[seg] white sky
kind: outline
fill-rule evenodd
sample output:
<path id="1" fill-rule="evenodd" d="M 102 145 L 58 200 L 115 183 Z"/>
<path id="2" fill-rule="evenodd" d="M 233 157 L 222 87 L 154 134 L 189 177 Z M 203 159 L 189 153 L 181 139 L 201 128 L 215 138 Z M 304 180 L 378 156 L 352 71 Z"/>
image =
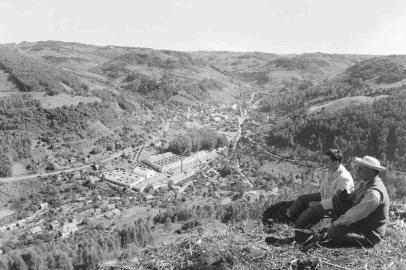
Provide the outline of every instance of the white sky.
<path id="1" fill-rule="evenodd" d="M 387 54 L 406 54 L 406 0 L 212 0 L 53 0 L 0 0 L 0 43 L 46 40 L 57 40 L 78 42 L 99 45 L 114 45 L 190 51 L 199 50 L 257 51 L 280 53 L 321 52 L 336 53 Z"/>

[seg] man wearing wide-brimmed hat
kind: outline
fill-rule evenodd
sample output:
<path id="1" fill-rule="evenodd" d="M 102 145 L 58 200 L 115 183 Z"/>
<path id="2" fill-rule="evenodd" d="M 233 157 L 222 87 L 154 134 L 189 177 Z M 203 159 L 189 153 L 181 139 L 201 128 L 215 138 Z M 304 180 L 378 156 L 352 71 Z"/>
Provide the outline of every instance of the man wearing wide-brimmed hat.
<path id="1" fill-rule="evenodd" d="M 355 246 L 371 247 L 380 242 L 386 231 L 386 225 L 388 221 L 389 213 L 389 197 L 386 188 L 378 174 L 385 169 L 376 158 L 369 156 L 365 156 L 361 158 L 355 158 L 354 162 L 358 165 L 356 178 L 361 181 L 350 195 L 352 202 L 351 207 L 347 210 L 332 223 L 328 230 L 328 236 L 335 244 Z"/>
<path id="2" fill-rule="evenodd" d="M 297 198 L 291 207 L 288 208 L 286 213 L 289 218 L 295 221 L 295 228 L 303 228 L 308 227 L 320 221 L 328 211 L 332 209 L 332 197 L 339 192 L 343 190 L 350 191 L 354 185 L 353 180 L 351 175 L 342 164 L 343 156 L 342 151 L 335 149 L 329 149 L 326 154 L 328 170 L 326 178 L 323 181 L 320 186 L 320 192 L 302 195 Z"/>

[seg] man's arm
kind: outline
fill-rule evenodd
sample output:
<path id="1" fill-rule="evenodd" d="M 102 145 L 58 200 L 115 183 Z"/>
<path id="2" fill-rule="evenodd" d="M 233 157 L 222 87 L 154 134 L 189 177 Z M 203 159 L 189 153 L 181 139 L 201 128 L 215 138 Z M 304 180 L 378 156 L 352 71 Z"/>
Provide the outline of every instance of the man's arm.
<path id="1" fill-rule="evenodd" d="M 371 214 L 379 205 L 381 201 L 381 195 L 379 191 L 375 190 L 369 190 L 364 196 L 360 203 L 351 208 L 343 215 L 336 220 L 332 225 L 346 225 L 354 223 L 365 218 Z"/>

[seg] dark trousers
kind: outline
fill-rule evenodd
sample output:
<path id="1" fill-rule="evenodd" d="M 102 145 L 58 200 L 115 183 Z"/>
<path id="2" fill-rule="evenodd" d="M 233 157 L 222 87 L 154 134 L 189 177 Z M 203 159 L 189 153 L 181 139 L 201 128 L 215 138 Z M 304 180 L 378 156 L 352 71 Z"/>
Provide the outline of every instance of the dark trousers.
<path id="1" fill-rule="evenodd" d="M 381 237 L 378 233 L 359 225 L 358 223 L 354 223 L 347 226 L 339 225 L 331 225 L 328 230 L 328 237 L 335 241 L 337 244 L 345 246 L 366 247 L 372 247 L 381 241 Z M 334 221 L 342 215 L 349 209 L 352 207 L 354 199 L 352 195 L 347 193 L 346 191 L 342 191 L 342 192 L 334 196 L 332 200 L 333 202 L 333 207 L 332 220 Z"/>
<path id="2" fill-rule="evenodd" d="M 328 237 L 338 244 L 343 246 L 360 247 L 372 247 L 376 244 L 380 242 L 380 237 L 376 234 L 371 231 L 366 231 L 365 228 L 360 227 L 355 224 L 351 224 L 347 226 L 339 225 L 331 225 L 328 230 Z"/>
<path id="3" fill-rule="evenodd" d="M 320 193 L 310 193 L 312 194 L 307 194 L 299 196 L 294 202 L 292 206 L 289 209 L 293 219 L 295 220 L 295 227 L 300 228 L 308 227 L 317 223 L 324 217 L 325 211 L 321 206 L 311 207 L 308 206 L 309 202 L 314 201 L 321 201 L 321 197 Z"/>

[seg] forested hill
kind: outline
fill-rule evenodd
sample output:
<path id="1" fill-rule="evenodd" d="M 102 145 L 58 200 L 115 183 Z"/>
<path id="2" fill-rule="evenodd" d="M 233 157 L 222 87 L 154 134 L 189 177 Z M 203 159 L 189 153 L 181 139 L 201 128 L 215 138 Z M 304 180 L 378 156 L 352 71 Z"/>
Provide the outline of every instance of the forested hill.
<path id="1" fill-rule="evenodd" d="M 371 104 L 365 104 L 357 106 L 352 106 L 338 112 L 333 113 L 325 112 L 320 114 L 310 115 L 297 113 L 292 117 L 278 126 L 270 132 L 268 139 L 268 143 L 282 149 L 294 149 L 299 156 L 306 157 L 317 158 L 320 151 L 324 151 L 331 147 L 337 147 L 343 150 L 346 157 L 362 156 L 366 154 L 374 156 L 381 160 L 387 165 L 406 170 L 406 93 L 401 93 L 390 97 L 379 100 Z"/>
<path id="2" fill-rule="evenodd" d="M 306 109 L 312 106 L 319 105 L 346 97 L 355 96 L 366 96 L 391 95 L 395 93 L 404 91 L 406 88 L 406 56 L 386 56 L 384 57 L 374 57 L 360 61 L 348 67 L 335 77 L 318 82 L 312 81 L 297 81 L 287 85 L 282 89 L 284 94 L 268 100 L 264 100 L 263 104 L 267 107 L 276 107 L 276 110 L 284 113 L 302 109 Z"/>

